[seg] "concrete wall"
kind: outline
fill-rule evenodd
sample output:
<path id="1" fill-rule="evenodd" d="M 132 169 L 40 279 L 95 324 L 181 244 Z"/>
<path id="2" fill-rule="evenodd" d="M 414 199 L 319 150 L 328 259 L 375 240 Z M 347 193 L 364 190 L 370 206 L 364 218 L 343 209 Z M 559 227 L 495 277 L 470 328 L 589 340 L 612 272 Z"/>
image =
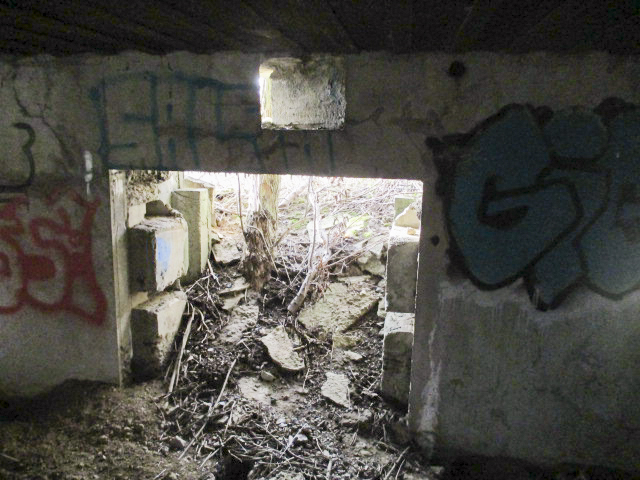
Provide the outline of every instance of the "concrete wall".
<path id="1" fill-rule="evenodd" d="M 110 183 L 112 240 L 115 311 L 117 319 L 121 377 L 128 378 L 131 373 L 130 368 L 133 353 L 132 348 L 131 310 L 149 299 L 149 291 L 132 291 L 129 270 L 129 232 L 131 228 L 145 220 L 148 202 L 160 201 L 169 205 L 172 191 L 178 188 L 182 174 L 177 172 L 137 171 L 129 171 L 109 170 Z"/>
<path id="2" fill-rule="evenodd" d="M 633 207 L 635 170 L 616 168 L 616 156 L 604 158 L 602 148 L 564 150 L 586 138 L 573 120 L 532 143 L 527 141 L 505 153 L 496 147 L 505 135 L 489 128 L 507 115 L 502 108 L 513 103 L 548 107 L 553 113 L 578 104 L 591 113 L 605 98 L 615 97 L 637 105 L 640 101 L 638 58 L 618 58 L 598 53 L 575 56 L 537 54 L 514 56 L 478 53 L 457 57 L 441 54 L 402 56 L 364 54 L 345 57 L 347 106 L 345 128 L 339 131 L 261 131 L 260 126 L 257 75 L 263 56 L 231 54 L 200 56 L 181 53 L 163 57 L 130 54 L 108 57 L 40 58 L 0 63 L 0 170 L 4 184 L 17 186 L 29 179 L 29 150 L 35 161 L 35 179 L 28 188 L 3 190 L 8 197 L 36 202 L 60 177 L 75 179 L 77 193 L 84 194 L 83 149 L 94 154 L 93 195 L 107 195 L 106 171 L 110 168 L 172 169 L 313 174 L 422 179 L 425 187 L 412 386 L 409 421 L 424 447 L 442 455 L 458 452 L 509 456 L 542 462 L 577 461 L 630 468 L 640 455 L 637 436 L 640 413 L 633 405 L 638 404 L 637 331 L 633 322 L 638 312 L 633 275 L 611 299 L 585 281 L 584 255 L 569 276 L 550 267 L 550 281 L 528 284 L 549 287 L 551 312 L 533 307 L 521 283 L 534 265 L 566 238 L 569 251 L 597 213 L 607 211 L 607 192 L 581 171 L 557 173 L 557 169 L 608 170 L 611 187 L 621 170 L 631 186 L 618 189 L 628 201 L 619 212 L 626 219 L 623 233 L 634 243 Z M 5 310 L 0 319 L 0 389 L 26 392 L 49 385 L 64 377 L 117 379 L 117 339 L 126 336 L 126 325 L 116 325 L 113 294 L 108 200 L 102 196 L 91 231 L 93 268 L 103 273 L 96 280 L 106 299 L 103 322 L 97 327 L 67 301 L 54 313 L 25 297 L 18 309 Z M 479 224 L 462 234 L 454 220 L 465 216 L 475 223 L 480 210 L 486 225 L 508 229 L 542 208 L 554 222 L 526 230 L 544 245 L 533 258 L 491 251 L 504 274 L 511 267 L 515 273 L 495 282 L 476 273 L 488 261 L 478 256 L 488 233 Z M 637 164 L 636 127 L 612 126 L 604 119 L 606 146 L 612 141 L 632 164 Z M 435 193 L 439 177 L 444 185 L 458 178 L 473 185 L 452 197 L 446 187 Z M 459 163 L 478 143 L 476 132 L 490 147 L 475 162 Z M 447 75 L 452 61 L 461 60 L 467 68 L 462 78 Z M 544 130 L 549 114 L 539 110 L 528 127 Z M 566 285 L 583 285 L 567 296 L 557 294 L 556 276 Z M 544 447 L 552 432 L 561 432 L 557 454 Z M 495 197 L 497 191 L 521 188 L 522 198 Z M 545 191 L 543 208 L 532 197 L 550 184 L 566 188 Z M 599 207 L 581 194 L 590 189 L 602 193 Z M 4 253 L 21 256 L 2 233 Z M 452 133 L 472 133 L 457 143 L 444 138 Z M 535 243 L 516 236 L 529 256 Z M 519 135 L 528 130 L 511 123 L 507 127 Z M 556 162 L 567 154 L 575 160 L 571 165 Z M 36 140 L 29 144 L 29 131 L 20 124 L 32 127 Z M 607 269 L 608 255 L 602 254 L 600 267 Z M 505 158 L 515 150 L 511 163 L 493 158 Z M 42 340 L 59 337 L 60 346 Z M 438 157 L 424 143 L 429 137 Z M 621 443 L 610 444 L 614 432 Z M 541 135 L 528 131 L 528 140 Z M 543 159 L 545 148 L 553 161 Z"/>
<path id="3" fill-rule="evenodd" d="M 337 57 L 323 57 L 304 62 L 297 59 L 287 58 L 276 59 L 263 63 L 260 68 L 260 88 L 262 124 L 263 128 L 300 129 L 312 130 L 321 129 L 337 130 L 343 127 L 345 115 L 345 78 L 344 69 L 341 59 Z"/>
<path id="4" fill-rule="evenodd" d="M 114 311 L 109 185 L 95 151 L 91 161 L 84 153 L 96 139 L 94 129 L 81 128 L 88 123 L 85 115 L 68 108 L 63 100 L 65 96 L 71 107 L 78 101 L 73 89 L 62 86 L 70 80 L 59 72 L 41 68 L 16 69 L 4 63 L 0 63 L 0 196 L 0 396 L 7 397 L 36 394 L 71 377 L 118 382 L 120 378 L 117 327 Z"/>

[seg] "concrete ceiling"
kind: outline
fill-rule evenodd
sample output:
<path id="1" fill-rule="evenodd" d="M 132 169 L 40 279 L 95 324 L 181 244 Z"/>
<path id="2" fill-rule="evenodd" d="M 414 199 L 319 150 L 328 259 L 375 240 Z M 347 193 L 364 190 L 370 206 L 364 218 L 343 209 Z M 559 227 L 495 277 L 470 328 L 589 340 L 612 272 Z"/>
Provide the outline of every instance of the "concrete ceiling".
<path id="1" fill-rule="evenodd" d="M 640 0 L 297 0 L 0 0 L 0 53 L 27 55 L 46 53 L 60 56 L 88 52 L 109 54 L 127 50 L 161 53 L 184 50 L 200 53 L 228 50 L 249 52 L 305 54 L 314 52 L 343 53 L 384 50 L 399 53 L 425 51 L 462 52 L 472 50 L 519 52 L 542 50 L 567 52 L 602 50 L 623 54 L 636 53 L 640 50 Z"/>

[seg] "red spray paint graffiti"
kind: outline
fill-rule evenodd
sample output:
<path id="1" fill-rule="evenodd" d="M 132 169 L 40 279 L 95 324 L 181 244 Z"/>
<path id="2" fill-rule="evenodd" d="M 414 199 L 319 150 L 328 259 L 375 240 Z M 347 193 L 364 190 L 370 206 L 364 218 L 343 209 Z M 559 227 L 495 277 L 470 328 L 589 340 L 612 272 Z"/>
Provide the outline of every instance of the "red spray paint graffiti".
<path id="1" fill-rule="evenodd" d="M 48 215 L 28 218 L 33 200 L 23 197 L 19 197 L 6 204 L 0 206 L 0 314 L 14 314 L 27 305 L 45 312 L 67 312 L 95 325 L 102 325 L 106 321 L 107 300 L 98 283 L 92 261 L 92 228 L 99 201 L 88 201 L 76 192 L 66 192 L 51 196 L 44 202 Z"/>

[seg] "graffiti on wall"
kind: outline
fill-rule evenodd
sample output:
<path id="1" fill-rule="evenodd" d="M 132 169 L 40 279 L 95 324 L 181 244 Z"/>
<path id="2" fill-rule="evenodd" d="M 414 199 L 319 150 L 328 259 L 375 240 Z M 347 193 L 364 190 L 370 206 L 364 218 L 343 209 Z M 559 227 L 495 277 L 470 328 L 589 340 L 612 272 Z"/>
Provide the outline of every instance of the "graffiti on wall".
<path id="1" fill-rule="evenodd" d="M 509 105 L 467 134 L 427 140 L 439 172 L 438 190 L 444 199 L 446 220 L 451 242 L 450 256 L 480 288 L 498 289 L 522 277 L 535 305 L 540 309 L 555 308 L 577 284 L 582 284 L 607 297 L 618 298 L 640 286 L 640 109 L 617 99 L 607 99 L 595 109 L 571 108 L 554 112 L 549 109 L 520 105 Z"/>
<path id="2" fill-rule="evenodd" d="M 309 159 L 312 153 L 312 143 L 304 132 L 301 142 L 286 140 L 283 131 L 273 135 L 264 135 L 260 125 L 260 111 L 257 86 L 249 84 L 224 82 L 210 77 L 187 75 L 183 73 L 159 74 L 152 72 L 122 74 L 106 78 L 89 92 L 96 111 L 101 138 L 99 153 L 107 168 L 120 169 L 142 168 L 165 169 L 202 169 L 205 160 L 213 155 L 218 164 L 224 161 L 213 152 L 220 152 L 219 145 L 229 146 L 223 155 L 230 163 L 228 170 L 235 170 L 250 157 L 255 164 L 253 168 L 259 171 L 267 171 L 266 159 L 277 159 L 285 169 L 289 167 L 289 156 L 292 150 Z M 322 132 L 322 161 L 326 160 L 332 172 L 334 165 L 332 132 Z M 321 159 L 313 158 L 316 163 Z"/>
<path id="3" fill-rule="evenodd" d="M 42 202 L 23 195 L 14 197 L 6 203 L 0 204 L 0 314 L 13 314 L 28 306 L 44 312 L 63 312 L 74 315 L 91 324 L 102 325 L 106 319 L 107 303 L 106 298 L 98 283 L 93 264 L 92 241 L 92 231 L 94 219 L 99 202 L 95 200 L 89 201 L 72 190 L 50 196 Z M 45 212 L 41 215 L 33 215 L 34 210 Z"/>

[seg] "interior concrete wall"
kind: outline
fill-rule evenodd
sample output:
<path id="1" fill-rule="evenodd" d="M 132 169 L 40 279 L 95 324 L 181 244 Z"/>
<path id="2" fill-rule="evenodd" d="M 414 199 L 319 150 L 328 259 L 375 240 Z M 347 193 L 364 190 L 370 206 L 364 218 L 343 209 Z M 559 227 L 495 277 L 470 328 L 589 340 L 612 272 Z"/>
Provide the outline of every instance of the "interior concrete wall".
<path id="1" fill-rule="evenodd" d="M 637 376 L 629 367 L 637 360 L 632 319 L 638 314 L 633 292 L 620 301 L 603 299 L 589 289 L 573 307 L 562 304 L 551 314 L 533 309 L 516 286 L 482 294 L 466 278 L 451 277 L 448 230 L 441 199 L 435 192 L 438 173 L 425 139 L 469 131 L 510 103 L 548 106 L 555 111 L 578 104 L 590 110 L 609 96 L 637 104 L 640 100 L 638 57 L 619 58 L 600 53 L 573 55 L 532 54 L 516 56 L 480 53 L 462 55 L 430 54 L 406 56 L 364 54 L 345 57 L 347 110 L 345 128 L 339 131 L 261 131 L 259 118 L 258 69 L 264 56 L 227 53 L 206 56 L 180 53 L 159 57 L 131 53 L 110 57 L 8 59 L 0 64 L 0 103 L 4 110 L 0 123 L 0 169 L 4 183 L 17 185 L 26 177 L 25 133 L 13 124 L 28 122 L 38 135 L 32 147 L 37 180 L 17 193 L 3 188 L 4 197 L 34 199 L 63 174 L 84 186 L 80 150 L 88 150 L 95 158 L 94 183 L 106 185 L 93 191 L 106 194 L 107 169 L 171 169 L 309 174 L 421 179 L 425 185 L 417 310 L 410 415 L 411 427 L 426 449 L 512 456 L 536 461 L 579 460 L 626 467 L 638 454 L 639 441 L 628 447 L 619 463 L 613 460 L 614 448 L 589 457 L 589 446 L 608 443 L 612 431 L 628 436 L 636 433 L 640 412 L 628 407 L 628 399 L 637 397 Z M 107 298 L 106 322 L 100 328 L 67 311 L 52 313 L 25 304 L 20 311 L 5 311 L 0 318 L 0 388 L 25 394 L 69 376 L 116 381 L 118 359 L 108 201 L 102 203 L 92 228 L 93 264 L 100 267 L 99 283 Z M 583 347 L 572 343 L 581 318 L 586 319 L 583 346 L 599 352 L 613 342 L 612 352 L 596 357 L 606 365 L 595 372 L 596 383 L 608 372 L 624 372 L 612 390 L 589 383 L 594 372 L 578 364 L 569 383 L 558 371 L 570 347 L 577 353 Z M 516 437 L 542 439 L 575 407 L 567 397 L 584 399 L 580 426 L 560 424 L 570 446 L 560 455 L 525 447 Z M 493 436 L 485 433 L 490 414 L 510 425 Z M 523 389 L 528 377 L 544 383 L 549 392 Z M 463 63 L 467 72 L 460 77 L 447 73 L 454 59 Z M 479 403 L 473 414 L 459 416 L 473 400 L 499 403 L 497 407 Z M 540 364 L 525 345 L 535 345 L 548 359 Z M 2 232 L 3 247 L 12 255 L 15 250 Z M 502 364 L 502 359 L 521 372 L 521 377 Z M 609 418 L 613 431 L 600 428 Z M 59 346 L 42 339 L 60 338 Z M 44 375 L 44 365 L 57 374 Z M 608 400 L 618 395 L 627 403 Z M 589 440 L 578 438 L 588 429 Z M 465 356 L 457 348 L 468 345 Z"/>
<path id="2" fill-rule="evenodd" d="M 289 58 L 273 60 L 262 64 L 261 68 L 271 72 L 268 76 L 263 76 L 261 70 L 262 122 L 263 128 L 310 130 L 322 129 L 335 130 L 342 128 L 344 122 L 345 102 L 344 68 L 341 59 L 337 57 L 325 57 L 304 62 Z"/>
<path id="3" fill-rule="evenodd" d="M 133 354 L 131 322 L 131 315 L 132 309 L 149 299 L 149 292 L 142 291 L 138 292 L 131 291 L 129 269 L 129 261 L 128 230 L 145 219 L 146 203 L 158 200 L 170 206 L 171 191 L 179 188 L 182 174 L 177 172 L 166 172 L 162 180 L 147 180 L 143 183 L 137 180 L 132 184 L 131 179 L 127 180 L 127 172 L 122 170 L 109 170 L 111 209 L 111 223 L 115 306 L 114 311 L 117 327 L 121 378 L 128 378 L 131 374 L 131 362 Z M 151 179 L 154 175 L 145 175 Z"/>

